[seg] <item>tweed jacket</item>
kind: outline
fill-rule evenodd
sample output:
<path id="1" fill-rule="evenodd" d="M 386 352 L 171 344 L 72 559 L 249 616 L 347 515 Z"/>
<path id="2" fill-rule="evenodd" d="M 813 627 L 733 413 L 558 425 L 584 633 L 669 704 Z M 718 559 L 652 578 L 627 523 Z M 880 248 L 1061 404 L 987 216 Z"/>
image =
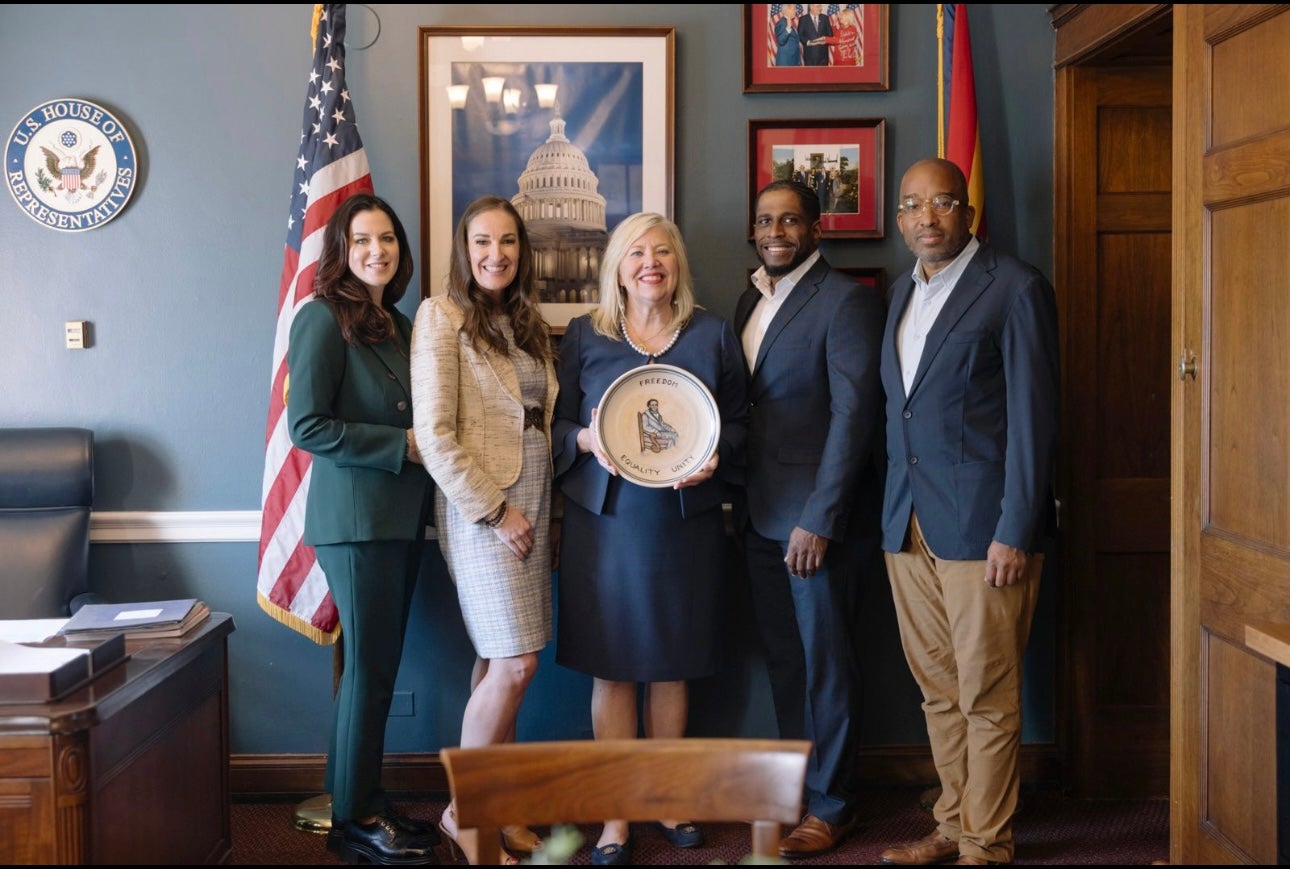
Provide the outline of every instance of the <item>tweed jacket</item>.
<path id="1" fill-rule="evenodd" d="M 515 483 L 521 473 L 525 409 L 515 368 L 508 358 L 490 349 L 479 350 L 461 332 L 466 313 L 445 295 L 425 299 L 419 306 L 414 323 L 410 356 L 415 439 L 425 466 L 443 494 L 468 521 L 480 521 L 504 501 L 503 489 Z M 545 365 L 547 386 L 543 429 L 549 436 L 558 387 L 553 365 L 549 362 Z"/>

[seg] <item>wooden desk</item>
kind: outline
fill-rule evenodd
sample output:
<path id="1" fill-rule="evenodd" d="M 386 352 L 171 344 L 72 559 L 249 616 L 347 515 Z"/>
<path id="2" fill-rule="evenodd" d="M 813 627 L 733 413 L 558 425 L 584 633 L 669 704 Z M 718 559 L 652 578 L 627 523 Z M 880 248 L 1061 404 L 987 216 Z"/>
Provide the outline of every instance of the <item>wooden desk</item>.
<path id="1" fill-rule="evenodd" d="M 227 638 L 234 629 L 232 616 L 214 612 L 206 623 L 182 639 L 127 641 L 129 659 L 63 700 L 42 704 L 0 704 L 0 864 L 195 864 L 227 863 L 231 856 Z"/>

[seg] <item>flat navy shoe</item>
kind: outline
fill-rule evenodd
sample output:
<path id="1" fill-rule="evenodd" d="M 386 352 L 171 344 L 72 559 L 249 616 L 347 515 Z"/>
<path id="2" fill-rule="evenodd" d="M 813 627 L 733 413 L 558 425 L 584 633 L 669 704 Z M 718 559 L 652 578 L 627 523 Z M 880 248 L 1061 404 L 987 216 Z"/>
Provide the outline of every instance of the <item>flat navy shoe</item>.
<path id="1" fill-rule="evenodd" d="M 655 822 L 654 825 L 671 845 L 678 848 L 693 848 L 702 846 L 705 840 L 701 830 L 694 824 L 690 822 L 679 823 L 673 828 L 667 827 L 660 822 Z"/>
<path id="2" fill-rule="evenodd" d="M 590 854 L 590 865 L 608 866 L 623 865 L 631 865 L 632 859 L 630 836 L 627 842 L 620 844 L 611 844 L 593 848 Z"/>

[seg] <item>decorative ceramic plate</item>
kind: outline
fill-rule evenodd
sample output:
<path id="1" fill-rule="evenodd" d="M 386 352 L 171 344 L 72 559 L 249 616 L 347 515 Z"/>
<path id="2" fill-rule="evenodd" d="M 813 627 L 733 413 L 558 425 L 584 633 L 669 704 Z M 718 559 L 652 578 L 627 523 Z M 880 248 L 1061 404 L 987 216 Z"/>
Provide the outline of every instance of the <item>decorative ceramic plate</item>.
<path id="1" fill-rule="evenodd" d="M 702 466 L 717 449 L 720 430 L 720 414 L 715 399 L 701 380 L 682 368 L 658 363 L 640 366 L 624 373 L 608 387 L 601 399 L 596 420 L 597 431 L 609 457 L 624 479 L 646 487 L 670 487 Z"/>

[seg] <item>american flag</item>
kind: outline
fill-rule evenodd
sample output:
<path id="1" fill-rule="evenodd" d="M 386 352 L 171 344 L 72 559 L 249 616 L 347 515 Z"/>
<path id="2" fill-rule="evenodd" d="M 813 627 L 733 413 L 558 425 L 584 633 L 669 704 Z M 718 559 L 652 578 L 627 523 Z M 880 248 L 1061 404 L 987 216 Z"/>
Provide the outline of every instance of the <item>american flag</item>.
<path id="1" fill-rule="evenodd" d="M 257 603 L 272 617 L 321 644 L 333 644 L 339 636 L 338 614 L 312 548 L 301 543 L 312 456 L 292 445 L 287 428 L 286 404 L 289 382 L 286 357 L 291 324 L 297 309 L 311 298 L 324 225 L 340 203 L 357 192 L 373 192 L 370 171 L 345 82 L 345 4 L 315 4 L 313 15 L 314 52 L 305 101 L 301 141 L 295 168 L 278 300 L 262 494 L 262 523 L 257 584 Z"/>

